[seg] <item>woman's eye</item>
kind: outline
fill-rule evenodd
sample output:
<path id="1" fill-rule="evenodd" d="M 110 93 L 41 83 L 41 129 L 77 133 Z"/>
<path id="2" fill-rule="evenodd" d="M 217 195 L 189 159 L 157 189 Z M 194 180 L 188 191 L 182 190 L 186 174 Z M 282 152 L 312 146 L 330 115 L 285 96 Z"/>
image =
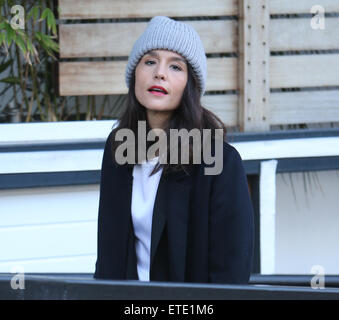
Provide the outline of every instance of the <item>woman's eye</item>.
<path id="1" fill-rule="evenodd" d="M 176 65 L 171 65 L 171 69 L 172 68 L 176 71 L 182 71 L 182 68 L 180 66 Z M 145 63 L 147 65 L 152 65 L 156 63 L 155 61 L 151 60 L 146 60 Z"/>
<path id="2" fill-rule="evenodd" d="M 172 66 L 174 70 L 179 71 L 183 70 L 182 69 L 182 68 L 176 65 L 174 65 Z"/>

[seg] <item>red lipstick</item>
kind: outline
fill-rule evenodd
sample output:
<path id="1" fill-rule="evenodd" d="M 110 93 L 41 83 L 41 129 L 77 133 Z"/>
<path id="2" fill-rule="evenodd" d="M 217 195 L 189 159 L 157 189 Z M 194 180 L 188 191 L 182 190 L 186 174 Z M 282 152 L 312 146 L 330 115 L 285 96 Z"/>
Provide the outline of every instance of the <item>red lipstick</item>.
<path id="1" fill-rule="evenodd" d="M 160 86 L 153 86 L 151 87 L 147 90 L 153 94 L 158 95 L 163 95 L 168 94 L 167 90 L 164 87 Z"/>

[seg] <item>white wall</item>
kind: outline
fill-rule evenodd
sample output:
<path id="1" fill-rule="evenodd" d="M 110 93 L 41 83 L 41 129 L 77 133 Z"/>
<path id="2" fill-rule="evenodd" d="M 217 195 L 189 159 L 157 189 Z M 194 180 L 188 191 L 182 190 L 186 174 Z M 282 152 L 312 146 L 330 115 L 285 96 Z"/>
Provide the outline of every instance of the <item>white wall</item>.
<path id="1" fill-rule="evenodd" d="M 276 181 L 276 233 L 275 274 L 309 274 L 313 265 L 322 265 L 326 274 L 339 274 L 339 170 L 326 171 L 289 173 L 277 174 Z"/>
<path id="2" fill-rule="evenodd" d="M 94 272 L 96 256 L 97 226 L 97 216 L 99 197 L 99 185 L 76 186 L 6 190 L 0 190 L 0 272 L 8 272 L 14 266 L 24 267 L 25 272 Z M 306 178 L 316 173 L 276 174 L 271 169 L 263 183 L 261 205 L 261 214 L 271 219 L 264 229 L 267 249 L 262 256 L 262 262 L 276 273 L 309 274 L 313 265 L 323 265 L 327 274 L 339 274 L 339 231 L 339 191 L 338 171 L 318 171 L 319 184 Z M 105 141 L 115 121 L 86 121 L 82 122 L 15 124 L 0 124 L 0 146 L 45 143 L 65 143 Z M 5 152 L 0 153 L 0 175 L 30 172 L 59 172 L 100 170 L 103 149 L 98 149 L 84 150 Z M 339 156 L 339 137 L 319 137 L 240 142 L 232 144 L 239 152 L 243 160 L 257 160 L 264 161 L 285 158 L 318 157 Z M 276 189 L 276 200 L 270 189 L 274 182 Z M 288 180 L 288 175 L 292 175 L 293 183 Z"/>
<path id="3" fill-rule="evenodd" d="M 0 190 L 0 272 L 9 272 L 14 267 L 23 267 L 26 272 L 80 272 L 93 273 L 95 267 L 97 244 L 97 219 L 99 196 L 99 185 L 90 185 L 86 186 L 77 186 L 4 190 Z M 276 177 L 276 193 L 275 274 L 309 274 L 313 265 L 323 265 L 326 274 L 339 274 L 339 170 L 301 173 L 279 173 Z"/>
<path id="4" fill-rule="evenodd" d="M 0 272 L 10 272 L 13 267 L 23 267 L 25 272 L 94 272 L 97 247 L 97 220 L 99 197 L 99 185 L 89 185 L 87 186 L 76 186 L 41 188 L 6 190 L 0 190 Z"/>

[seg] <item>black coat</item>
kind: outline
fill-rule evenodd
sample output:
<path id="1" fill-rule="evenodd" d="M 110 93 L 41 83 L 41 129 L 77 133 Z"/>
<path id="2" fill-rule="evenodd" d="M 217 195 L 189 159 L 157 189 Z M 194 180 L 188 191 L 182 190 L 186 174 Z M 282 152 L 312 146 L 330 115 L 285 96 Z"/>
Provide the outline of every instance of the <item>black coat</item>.
<path id="1" fill-rule="evenodd" d="M 204 175 L 204 164 L 195 165 L 189 176 L 184 171 L 161 176 L 154 206 L 152 227 L 150 280 L 180 282 L 244 284 L 249 281 L 253 252 L 253 210 L 242 160 L 237 150 L 224 141 L 223 152 L 223 171 L 218 175 Z M 125 279 L 138 279 L 136 268 L 136 256 L 134 244 L 134 234 L 131 213 L 132 185 L 133 181 L 132 168 L 114 163 L 112 156 L 110 135 L 106 142 L 102 163 L 98 227 L 98 246 L 95 278 L 120 280 Z"/>

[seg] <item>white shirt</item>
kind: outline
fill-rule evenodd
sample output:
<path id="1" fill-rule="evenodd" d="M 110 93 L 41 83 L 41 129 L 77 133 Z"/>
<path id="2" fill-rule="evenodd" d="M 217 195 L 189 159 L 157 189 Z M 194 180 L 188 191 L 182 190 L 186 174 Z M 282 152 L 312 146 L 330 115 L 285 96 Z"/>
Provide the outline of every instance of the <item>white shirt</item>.
<path id="1" fill-rule="evenodd" d="M 156 173 L 149 178 L 149 175 L 158 161 L 159 157 L 156 157 L 149 161 L 134 165 L 133 172 L 133 179 L 132 198 L 131 209 L 134 231 L 136 239 L 135 240 L 135 245 L 137 260 L 137 268 L 139 280 L 144 281 L 149 281 L 150 261 L 151 234 L 152 228 L 152 221 L 154 204 L 157 191 L 162 172 L 162 168 Z"/>

